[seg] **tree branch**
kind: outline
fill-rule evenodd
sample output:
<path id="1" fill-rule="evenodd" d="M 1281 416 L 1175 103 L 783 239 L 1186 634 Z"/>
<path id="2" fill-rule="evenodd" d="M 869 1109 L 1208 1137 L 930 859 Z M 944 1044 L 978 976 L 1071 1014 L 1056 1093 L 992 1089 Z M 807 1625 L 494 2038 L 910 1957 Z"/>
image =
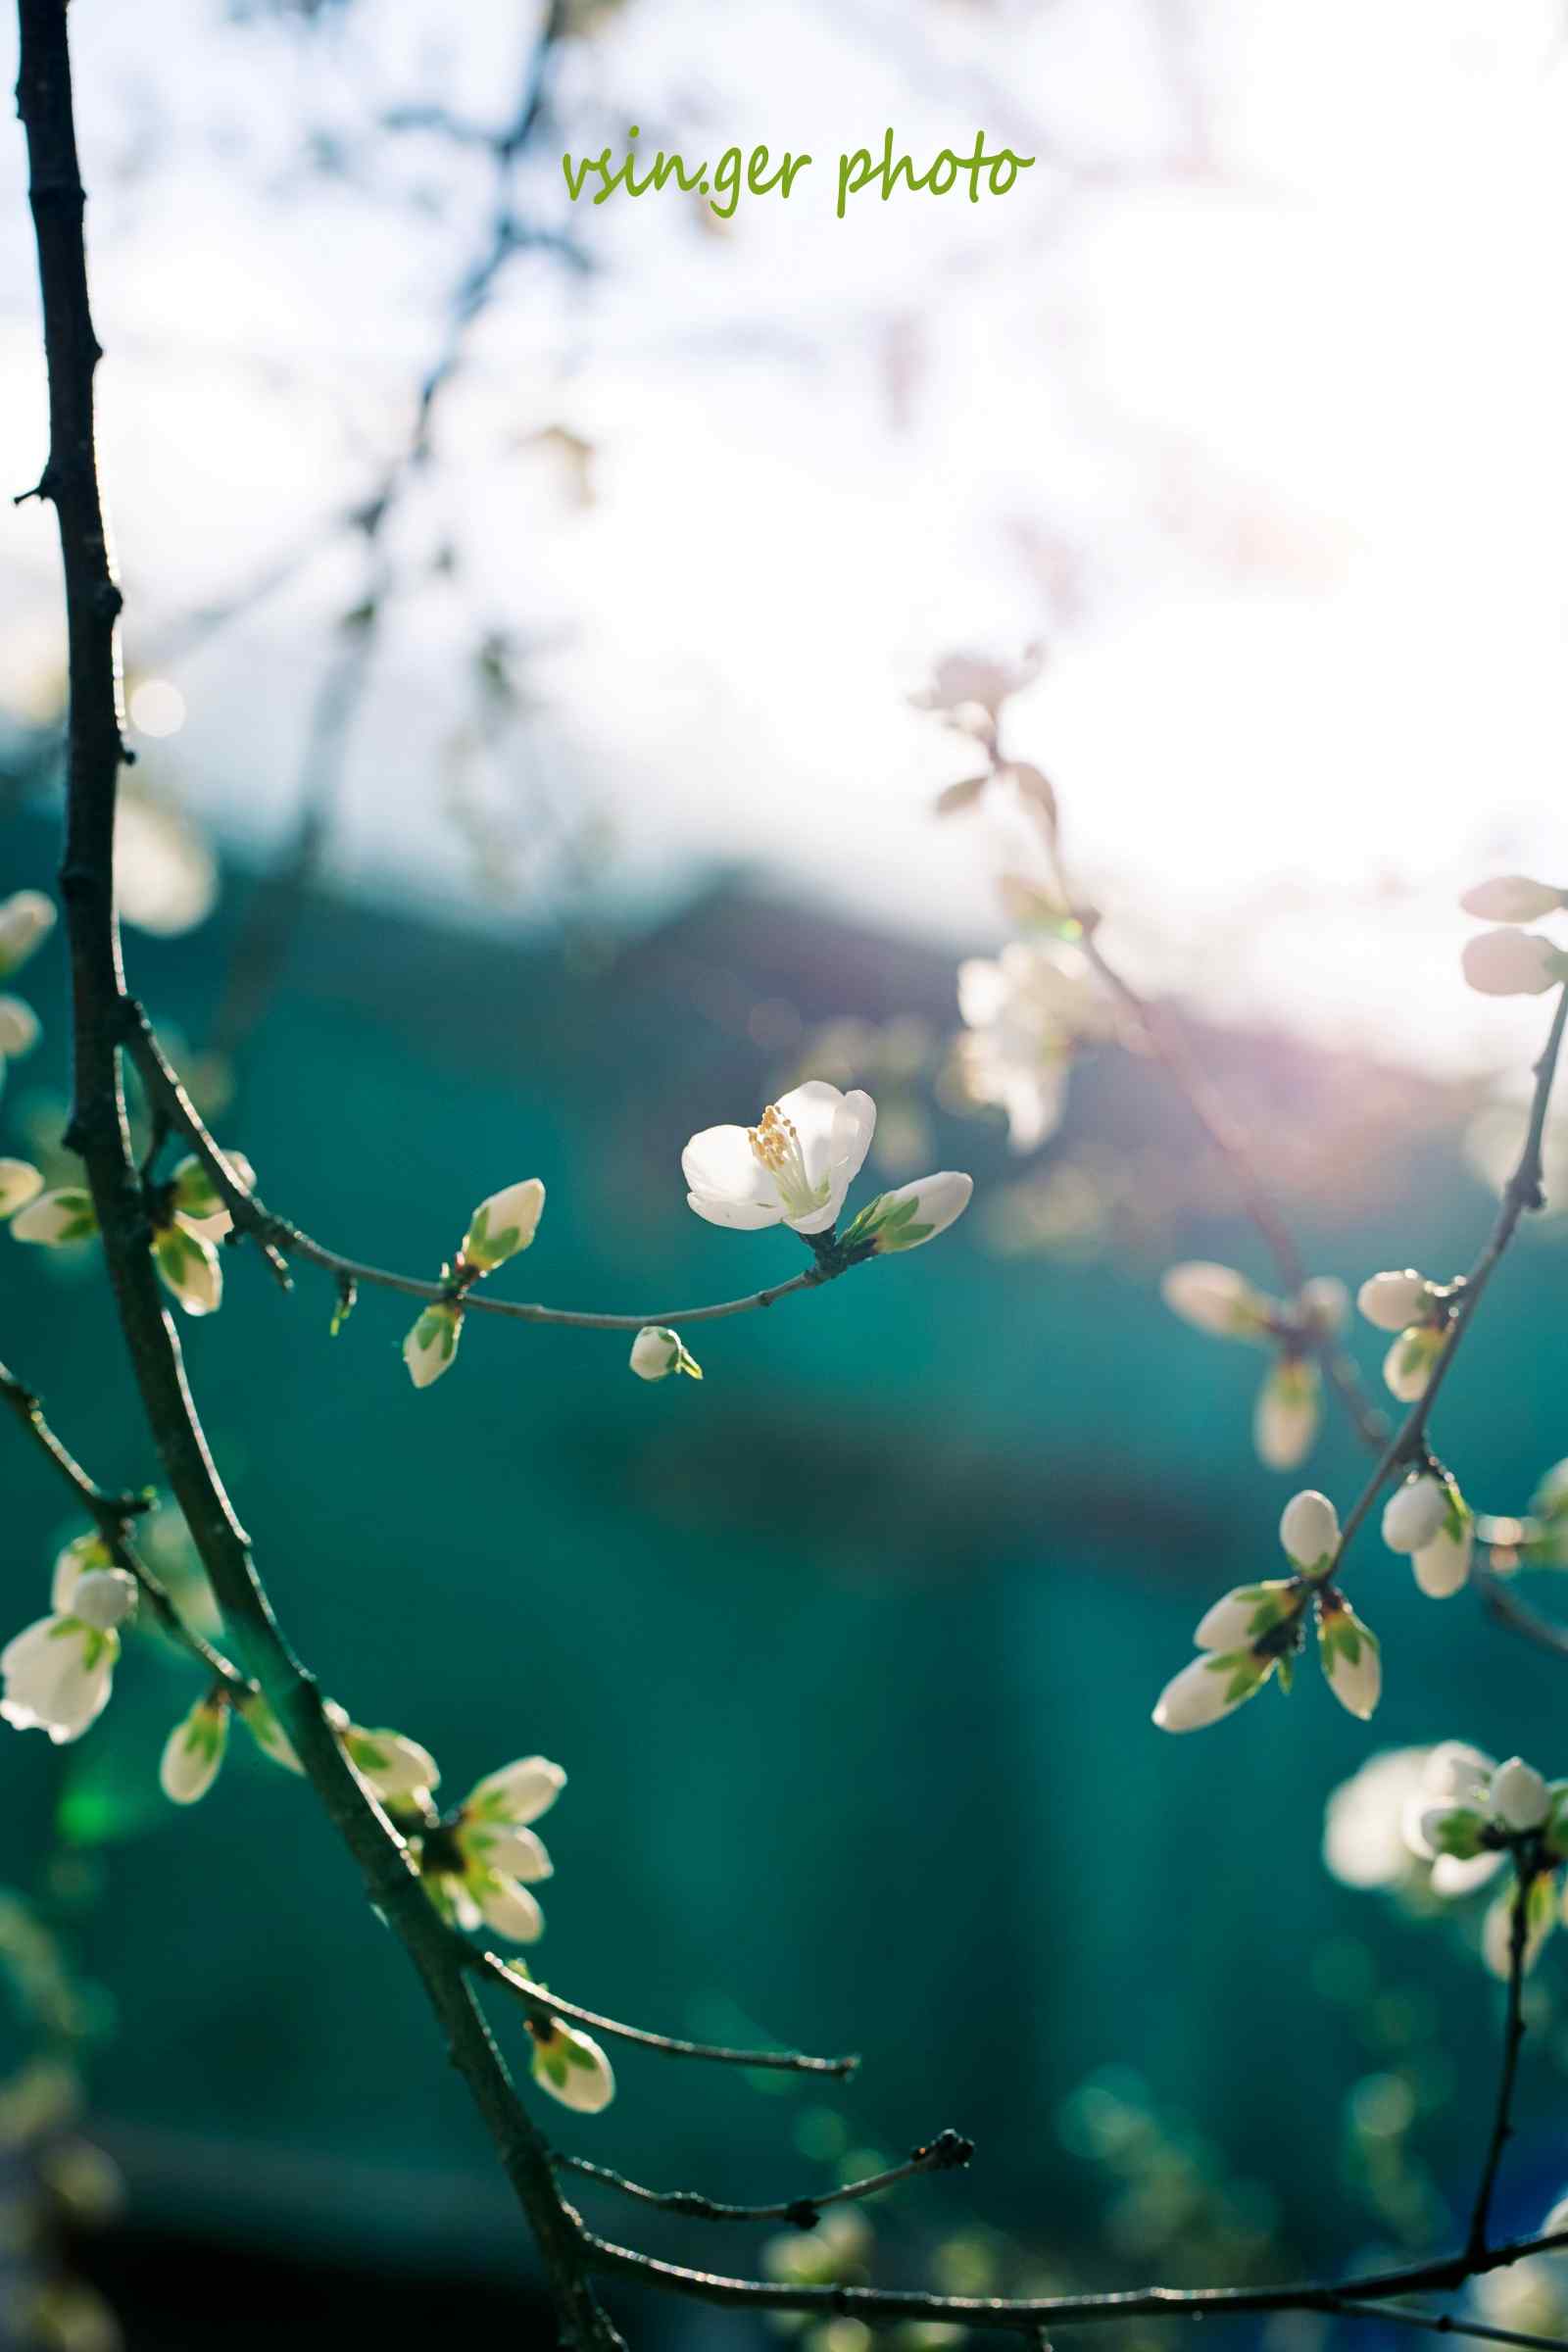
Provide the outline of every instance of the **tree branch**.
<path id="1" fill-rule="evenodd" d="M 260 1197 L 243 1185 L 211 1135 L 161 1048 L 140 1006 L 127 997 L 120 1003 L 124 1044 L 152 1099 L 166 1107 L 172 1125 L 191 1143 L 209 1170 L 238 1228 L 279 1258 L 301 1257 L 335 1275 L 340 1284 L 368 1285 L 428 1301 L 443 1301 L 452 1296 L 450 1284 L 378 1268 L 332 1250 L 266 1207 Z M 465 1313 L 486 1313 L 524 1322 L 600 1331 L 637 1331 L 649 1324 L 672 1326 L 716 1320 L 766 1307 L 791 1295 L 822 1286 L 844 1269 L 818 1262 L 781 1283 L 735 1299 L 693 1307 L 614 1313 L 588 1312 L 497 1298 L 472 1291 L 464 1294 Z"/>
<path id="2" fill-rule="evenodd" d="M 858 2071 L 859 2056 L 818 2057 L 793 2051 L 746 2049 L 688 2040 L 625 2025 L 563 1998 L 517 1971 L 498 1954 L 462 1942 L 469 1969 L 505 1989 L 536 2017 L 559 2017 L 612 2037 L 670 2056 L 728 2064 L 748 2069 L 825 2075 L 843 2080 Z"/>
<path id="3" fill-rule="evenodd" d="M 1503 2151 L 1512 2133 L 1511 2111 L 1524 2034 L 1523 1990 L 1530 1892 L 1535 1872 L 1517 1850 L 1511 1855 L 1515 1881 L 1509 1925 L 1507 1998 L 1502 2056 L 1494 2121 L 1473 2208 L 1466 2244 L 1467 2258 L 1474 2261 L 1486 2254 L 1491 2208 Z"/>

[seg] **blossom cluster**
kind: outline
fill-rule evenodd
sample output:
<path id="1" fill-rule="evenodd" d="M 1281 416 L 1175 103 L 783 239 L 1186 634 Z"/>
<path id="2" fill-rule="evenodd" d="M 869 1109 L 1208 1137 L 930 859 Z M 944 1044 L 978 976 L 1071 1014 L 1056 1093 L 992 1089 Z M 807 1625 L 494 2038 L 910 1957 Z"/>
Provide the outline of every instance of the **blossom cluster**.
<path id="1" fill-rule="evenodd" d="M 1320 1425 L 1322 1385 L 1319 1358 L 1343 1329 L 1348 1311 L 1347 1288 L 1335 1277 L 1315 1277 L 1305 1282 L 1293 1299 L 1284 1302 L 1260 1291 L 1237 1270 L 1209 1261 L 1183 1261 L 1167 1269 L 1160 1285 L 1165 1303 L 1184 1320 L 1204 1333 L 1272 1348 L 1274 1357 L 1258 1392 L 1253 1417 L 1253 1443 L 1265 1466 L 1284 1471 L 1298 1467 L 1311 1447 Z"/>

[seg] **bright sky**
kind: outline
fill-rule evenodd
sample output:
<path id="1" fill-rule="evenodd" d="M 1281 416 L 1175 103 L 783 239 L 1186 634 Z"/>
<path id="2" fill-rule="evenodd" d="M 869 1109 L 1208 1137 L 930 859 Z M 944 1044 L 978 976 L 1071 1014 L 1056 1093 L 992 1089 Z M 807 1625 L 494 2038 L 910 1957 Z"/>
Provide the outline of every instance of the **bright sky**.
<path id="1" fill-rule="evenodd" d="M 559 86 L 569 126 L 543 151 L 527 217 L 575 233 L 599 267 L 587 280 L 541 257 L 515 262 L 440 417 L 441 466 L 400 514 L 393 549 L 413 585 L 391 618 L 379 693 L 358 735 L 333 860 L 360 882 L 473 904 L 448 809 L 444 748 L 465 714 L 465 659 L 479 626 L 506 623 L 533 640 L 537 714 L 497 788 L 603 808 L 615 828 L 614 889 L 646 902 L 713 860 L 744 858 L 860 911 L 972 946 L 994 934 L 1001 841 L 985 819 L 938 827 L 927 806 L 965 757 L 902 699 L 937 653 L 1050 641 L 1053 660 L 1010 722 L 1012 744 L 1056 779 L 1079 857 L 1131 959 L 1209 999 L 1450 1059 L 1504 1058 L 1540 1025 L 1527 1009 L 1480 1003 L 1458 982 L 1456 888 L 1499 864 L 1565 878 L 1568 334 L 1556 291 L 1568 196 L 1568 24 L 1552 0 L 827 0 L 740 11 L 728 0 L 627 0 L 594 43 L 573 43 Z M 128 659 L 177 685 L 188 720 L 145 743 L 147 773 L 242 837 L 275 834 L 293 804 L 320 623 L 357 593 L 354 563 L 333 557 L 193 656 L 161 651 L 180 614 L 247 580 L 368 484 L 406 429 L 410 389 L 440 338 L 442 303 L 485 218 L 482 168 L 437 139 L 366 135 L 384 109 L 429 99 L 490 121 L 510 109 L 521 60 L 513 0 L 451 14 L 409 0 L 359 0 L 313 39 L 266 15 L 236 25 L 214 0 L 74 0 L 103 371 L 105 465 L 129 600 Z M 696 159 L 759 140 L 814 156 L 791 202 L 747 198 L 723 236 L 672 192 L 568 211 L 558 158 L 626 134 Z M 43 416 L 18 134 L 0 151 L 0 435 L 17 488 L 37 471 Z M 834 219 L 835 158 L 891 124 L 919 165 L 985 132 L 1040 159 L 1004 199 L 866 194 Z M 0 694 L 33 696 L 56 645 L 49 516 L 8 508 L 0 603 Z M 583 510 L 533 434 L 561 423 L 595 444 L 595 504 Z M 461 551 L 459 581 L 428 581 L 427 558 L 448 541 Z M 337 140 L 331 176 L 300 170 L 306 140 Z"/>

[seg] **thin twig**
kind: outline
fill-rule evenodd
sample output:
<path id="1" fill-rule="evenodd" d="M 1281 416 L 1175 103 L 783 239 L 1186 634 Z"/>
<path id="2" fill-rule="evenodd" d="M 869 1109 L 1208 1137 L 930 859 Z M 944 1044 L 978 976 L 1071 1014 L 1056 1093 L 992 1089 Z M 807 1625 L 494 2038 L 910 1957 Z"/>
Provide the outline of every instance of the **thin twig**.
<path id="1" fill-rule="evenodd" d="M 930 2172 L 965 2168 L 973 2155 L 972 2143 L 953 2131 L 945 2131 L 929 2143 L 913 2151 L 906 2162 L 835 2188 L 777 2203 L 750 2205 L 721 2202 L 693 2191 L 656 2191 L 609 2168 L 576 2156 L 555 2153 L 556 2165 L 609 2187 L 633 2200 L 687 2217 L 717 2223 L 762 2223 L 782 2220 L 805 2231 L 814 2228 L 822 2210 L 832 2205 L 866 2199 L 908 2178 Z"/>
<path id="2" fill-rule="evenodd" d="M 620 2023 L 563 1998 L 514 1970 L 501 1955 L 463 1943 L 467 1965 L 487 1981 L 498 1984 L 533 2014 L 566 2019 L 591 2031 L 670 2056 L 721 2063 L 745 2068 L 848 2078 L 859 2068 L 859 2056 L 820 2057 L 788 2050 L 758 2050 L 706 2043 L 663 2034 Z"/>
<path id="3" fill-rule="evenodd" d="M 1476 1577 L 1486 1606 L 1498 1622 L 1559 1657 L 1568 1656 L 1568 1629 L 1543 1616 L 1518 1596 L 1492 1567 L 1477 1566 Z"/>
<path id="4" fill-rule="evenodd" d="M 1500 2328 L 1469 2317 L 1412 2312 L 1396 2304 L 1382 2303 L 1370 2306 L 1348 2304 L 1334 2307 L 1344 2316 L 1386 2321 L 1437 2333 L 1453 2334 L 1513 2346 L 1530 2348 L 1530 2352 L 1568 2352 L 1568 2339 Z"/>

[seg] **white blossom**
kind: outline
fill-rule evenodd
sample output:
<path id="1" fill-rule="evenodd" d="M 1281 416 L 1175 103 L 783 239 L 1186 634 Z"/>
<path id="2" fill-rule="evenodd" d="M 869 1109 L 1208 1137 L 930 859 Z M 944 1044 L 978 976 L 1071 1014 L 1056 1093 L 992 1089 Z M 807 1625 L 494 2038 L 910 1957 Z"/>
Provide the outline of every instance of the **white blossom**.
<path id="1" fill-rule="evenodd" d="M 102 1538 L 96 1534 L 88 1534 L 76 1538 L 66 1544 L 56 1556 L 52 1574 L 50 1602 L 51 1610 L 57 1614 L 71 1614 L 77 1589 L 85 1573 L 113 1566 L 112 1555 Z"/>
<path id="2" fill-rule="evenodd" d="M 1548 885 L 1520 875 L 1502 875 L 1478 884 L 1463 894 L 1458 903 L 1464 911 L 1490 922 L 1505 924 L 1527 923 L 1556 910 L 1564 902 L 1564 894 Z"/>
<path id="3" fill-rule="evenodd" d="M 929 685 L 908 697 L 915 709 L 948 712 L 976 707 L 994 721 L 1004 702 L 1033 682 L 1043 666 L 1043 648 L 1031 646 L 1019 662 L 1010 663 L 969 653 L 952 654 L 937 661 Z"/>
<path id="4" fill-rule="evenodd" d="M 1568 977 L 1568 959 L 1545 936 L 1514 928 L 1489 930 L 1468 941 L 1462 953 L 1463 971 L 1470 986 L 1481 993 L 1499 996 L 1538 995 Z"/>
<path id="5" fill-rule="evenodd" d="M 23 889 L 0 903 L 0 976 L 7 976 L 22 965 L 55 925 L 56 911 L 52 902 L 41 892 Z"/>
<path id="6" fill-rule="evenodd" d="M 997 959 L 967 959 L 958 970 L 958 1004 L 966 1029 L 957 1050 L 957 1078 L 969 1102 L 1005 1110 L 1012 1148 L 1020 1152 L 1035 1150 L 1059 1123 L 1065 1081 L 1078 1042 L 1108 1036 L 1114 1029 L 1114 1014 L 1087 959 L 1075 948 L 1055 942 L 1011 942 Z"/>
<path id="7" fill-rule="evenodd" d="M 891 1254 L 918 1248 L 947 1230 L 965 1211 L 973 1192 L 972 1179 L 965 1173 L 942 1170 L 880 1195 L 858 1213 L 843 1237 L 846 1247 L 868 1248 L 871 1254 Z"/>
<path id="8" fill-rule="evenodd" d="M 1258 1691 L 1272 1669 L 1272 1661 L 1259 1661 L 1249 1648 L 1225 1653 L 1204 1652 L 1174 1676 L 1160 1694 L 1152 1717 L 1157 1728 L 1177 1734 L 1204 1727 L 1223 1717 Z"/>
<path id="9" fill-rule="evenodd" d="M 222 1299 L 222 1269 L 217 1249 L 204 1236 L 178 1221 L 155 1230 L 152 1246 L 153 1256 L 161 1279 L 187 1314 L 195 1318 L 217 1310 Z"/>
<path id="10" fill-rule="evenodd" d="M 1361 1889 L 1396 1886 L 1420 1875 L 1405 1834 L 1405 1818 L 1413 1804 L 1426 1805 L 1426 1774 L 1430 1753 L 1425 1747 L 1405 1747 L 1378 1752 L 1332 1791 L 1325 1805 L 1323 1854 L 1326 1867 L 1343 1885 Z"/>
<path id="11" fill-rule="evenodd" d="M 53 1247 L 63 1246 L 87 1240 L 97 1233 L 98 1227 L 89 1194 L 79 1187 L 66 1187 L 44 1192 L 11 1217 L 12 1236 L 20 1241 Z"/>
<path id="12" fill-rule="evenodd" d="M 1357 1304 L 1362 1315 L 1376 1327 L 1389 1332 L 1398 1332 L 1420 1320 L 1430 1299 L 1432 1287 L 1426 1278 L 1413 1269 L 1380 1272 L 1362 1283 L 1357 1295 Z"/>
<path id="13" fill-rule="evenodd" d="M 460 1252 L 463 1267 L 485 1275 L 533 1243 L 545 1202 L 545 1187 L 539 1179 L 531 1178 L 511 1185 L 482 1201 L 471 1216 Z"/>
<path id="14" fill-rule="evenodd" d="M 1302 1321 L 1320 1334 L 1331 1337 L 1343 1331 L 1348 1315 L 1348 1293 L 1345 1283 L 1336 1276 L 1315 1276 L 1305 1281 L 1297 1296 L 1296 1307 Z"/>
<path id="15" fill-rule="evenodd" d="M 591 2036 L 565 2025 L 561 2019 L 531 2019 L 529 2029 L 534 2045 L 532 2071 L 535 2081 L 551 2095 L 577 2112 L 595 2114 L 607 2107 L 614 2095 L 614 2077 L 607 2054 Z"/>
<path id="16" fill-rule="evenodd" d="M 160 1768 L 160 1783 L 165 1794 L 174 1803 L 185 1805 L 197 1802 L 211 1788 L 223 1760 L 227 1741 L 230 1710 L 225 1696 L 216 1690 L 199 1701 L 171 1733 L 163 1750 Z"/>
<path id="17" fill-rule="evenodd" d="M 0 1221 L 12 1218 L 37 1197 L 43 1186 L 43 1179 L 39 1171 L 28 1162 L 16 1158 L 0 1157 Z"/>
<path id="18" fill-rule="evenodd" d="M 1283 1353 L 1268 1371 L 1259 1390 L 1253 1413 L 1253 1442 L 1259 1458 L 1267 1468 L 1283 1471 L 1297 1468 L 1310 1449 L 1321 1418 L 1321 1377 L 1315 1360 Z"/>
<path id="19" fill-rule="evenodd" d="M 1309 1490 L 1297 1494 L 1283 1510 L 1279 1531 L 1281 1544 L 1293 1564 L 1307 1574 L 1321 1573 L 1337 1551 L 1341 1534 L 1337 1512 L 1329 1498 L 1318 1491 Z"/>
<path id="20" fill-rule="evenodd" d="M 1416 1324 L 1402 1331 L 1395 1341 L 1384 1359 L 1383 1374 L 1390 1392 L 1401 1402 L 1414 1403 L 1425 1394 L 1435 1366 L 1448 1341 L 1449 1333 L 1446 1325 Z"/>
<path id="21" fill-rule="evenodd" d="M 718 1126 L 699 1132 L 686 1145 L 681 1161 L 692 1210 L 712 1224 L 754 1230 L 783 1222 L 806 1237 L 825 1231 L 835 1223 L 849 1187 L 864 1162 L 875 1125 L 875 1106 L 869 1095 L 857 1090 L 846 1094 L 824 1080 L 808 1080 L 766 1107 L 756 1127 Z"/>
<path id="22" fill-rule="evenodd" d="M 31 1006 L 23 999 L 8 995 L 0 995 L 0 1060 L 22 1057 L 34 1048 L 40 1035 L 40 1023 Z"/>
<path id="23" fill-rule="evenodd" d="M 699 1380 L 703 1378 L 702 1368 L 686 1348 L 678 1334 L 668 1327 L 645 1326 L 634 1338 L 629 1357 L 630 1369 L 644 1381 L 658 1381 L 671 1374 L 683 1374 Z"/>
<path id="24" fill-rule="evenodd" d="M 1335 1696 L 1353 1715 L 1363 1720 L 1370 1718 L 1379 1701 L 1382 1687 L 1380 1646 L 1375 1637 L 1340 1593 L 1327 1591 L 1318 1596 L 1318 1631 L 1320 1659 L 1325 1677 Z"/>
<path id="25" fill-rule="evenodd" d="M 76 1616 L 52 1614 L 36 1622 L 12 1639 L 0 1652 L 0 1673 L 4 1686 L 0 1716 L 20 1730 L 40 1728 L 55 1744 L 71 1741 L 81 1736 L 107 1705 L 120 1645 L 116 1630 L 97 1627 Z"/>
<path id="26" fill-rule="evenodd" d="M 1266 1337 L 1275 1309 L 1274 1302 L 1236 1270 L 1211 1261 L 1183 1261 L 1167 1268 L 1160 1281 L 1161 1294 L 1168 1308 L 1194 1327 L 1214 1336 L 1251 1340 Z"/>
<path id="27" fill-rule="evenodd" d="M 1415 1554 L 1431 1545 L 1445 1526 L 1449 1514 L 1449 1491 L 1444 1480 L 1426 1471 L 1410 1474 L 1385 1504 L 1382 1519 L 1382 1537 L 1391 1551 Z"/>
<path id="28" fill-rule="evenodd" d="M 469 1793 L 451 1823 L 422 1843 L 421 1869 L 433 1901 L 460 1926 L 471 1932 L 483 1923 L 513 1941 L 533 1942 L 545 1932 L 543 1914 L 528 1886 L 553 1875 L 553 1864 L 543 1843 L 528 1825 L 552 1805 L 566 1778 L 562 1768 L 541 1757 L 530 1756 L 486 1777 Z"/>
<path id="29" fill-rule="evenodd" d="M 448 1370 L 456 1355 L 462 1328 L 463 1310 L 458 1301 L 444 1300 L 428 1304 L 406 1336 L 402 1354 L 416 1389 L 427 1387 Z"/>
<path id="30" fill-rule="evenodd" d="M 1540 1773 L 1517 1755 L 1496 1766 L 1487 1794 L 1492 1815 L 1511 1831 L 1526 1832 L 1541 1827 L 1546 1820 L 1550 1805 L 1546 1783 Z"/>
<path id="31" fill-rule="evenodd" d="M 76 1579 L 70 1602 L 70 1613 L 97 1631 L 116 1630 L 135 1613 L 138 1595 L 136 1581 L 129 1573 L 117 1567 L 88 1566 Z"/>

